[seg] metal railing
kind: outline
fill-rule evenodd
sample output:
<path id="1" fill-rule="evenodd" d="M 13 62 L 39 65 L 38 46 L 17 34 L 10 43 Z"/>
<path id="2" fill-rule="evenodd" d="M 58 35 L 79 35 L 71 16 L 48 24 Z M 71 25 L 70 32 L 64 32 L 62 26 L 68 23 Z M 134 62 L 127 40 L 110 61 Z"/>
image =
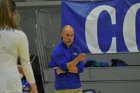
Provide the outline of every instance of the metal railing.
<path id="1" fill-rule="evenodd" d="M 49 89 L 48 88 L 46 85 L 46 83 L 48 75 L 46 72 L 49 66 L 49 62 L 51 59 L 51 53 L 53 48 L 54 48 L 53 38 L 52 34 L 53 35 L 51 27 L 52 26 L 51 23 L 51 18 L 47 10 L 36 10 L 36 23 L 37 21 L 36 27 L 36 31 L 37 35 L 36 42 L 37 52 L 39 59 L 40 68 L 42 77 L 43 84 L 45 93 L 47 93 L 45 92 Z"/>

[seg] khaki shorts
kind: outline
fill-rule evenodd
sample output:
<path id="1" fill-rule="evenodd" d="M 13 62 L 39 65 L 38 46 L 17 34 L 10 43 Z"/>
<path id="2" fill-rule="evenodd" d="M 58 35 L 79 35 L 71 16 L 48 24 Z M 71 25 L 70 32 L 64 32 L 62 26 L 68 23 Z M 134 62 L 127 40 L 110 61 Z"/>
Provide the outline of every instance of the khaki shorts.
<path id="1" fill-rule="evenodd" d="M 77 88 L 79 89 L 73 89 L 61 90 L 55 90 L 55 93 L 82 93 L 82 88 Z"/>

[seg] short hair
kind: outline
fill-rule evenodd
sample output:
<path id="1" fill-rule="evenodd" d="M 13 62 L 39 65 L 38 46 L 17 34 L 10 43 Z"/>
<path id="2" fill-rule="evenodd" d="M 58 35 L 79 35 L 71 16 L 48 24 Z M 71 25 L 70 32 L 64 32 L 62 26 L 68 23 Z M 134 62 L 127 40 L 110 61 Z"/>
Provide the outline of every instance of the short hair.
<path id="1" fill-rule="evenodd" d="M 74 32 L 74 28 L 73 27 L 69 25 L 65 25 L 62 29 L 61 33 L 62 32 L 63 32 L 67 29 L 72 29 Z"/>

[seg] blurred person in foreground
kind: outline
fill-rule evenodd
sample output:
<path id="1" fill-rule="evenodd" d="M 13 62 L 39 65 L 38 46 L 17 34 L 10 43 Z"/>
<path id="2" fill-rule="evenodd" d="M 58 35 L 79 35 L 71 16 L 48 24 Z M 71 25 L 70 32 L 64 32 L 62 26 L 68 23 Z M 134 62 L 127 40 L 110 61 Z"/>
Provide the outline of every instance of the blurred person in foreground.
<path id="1" fill-rule="evenodd" d="M 50 63 L 50 67 L 51 65 L 54 70 L 55 68 L 55 93 L 82 93 L 82 91 L 80 79 L 79 73 L 83 72 L 84 68 L 84 64 L 83 60 L 85 59 L 85 54 L 81 52 L 80 48 L 74 44 L 73 39 L 74 41 L 74 29 L 70 25 L 66 25 L 62 30 L 61 34 L 62 40 L 54 49 L 52 55 L 52 59 Z"/>
<path id="2" fill-rule="evenodd" d="M 17 59 L 19 56 L 20 60 L 22 69 L 28 82 L 30 83 L 31 89 L 30 93 L 38 93 L 36 85 L 34 76 L 30 62 L 29 55 L 29 50 L 28 41 L 27 37 L 24 32 L 22 32 L 17 21 L 16 12 L 16 5 L 14 1 L 10 0 L 0 0 L 0 93 L 22 93 L 22 87 L 20 75 L 17 68 Z"/>

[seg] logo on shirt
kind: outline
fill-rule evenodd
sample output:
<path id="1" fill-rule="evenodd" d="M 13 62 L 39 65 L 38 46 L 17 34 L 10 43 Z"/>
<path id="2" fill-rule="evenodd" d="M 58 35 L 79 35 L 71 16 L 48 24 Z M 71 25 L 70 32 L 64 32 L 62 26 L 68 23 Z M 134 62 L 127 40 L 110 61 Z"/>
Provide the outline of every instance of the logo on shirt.
<path id="1" fill-rule="evenodd" d="M 75 55 L 75 56 L 79 54 L 77 53 L 72 54 Z"/>

